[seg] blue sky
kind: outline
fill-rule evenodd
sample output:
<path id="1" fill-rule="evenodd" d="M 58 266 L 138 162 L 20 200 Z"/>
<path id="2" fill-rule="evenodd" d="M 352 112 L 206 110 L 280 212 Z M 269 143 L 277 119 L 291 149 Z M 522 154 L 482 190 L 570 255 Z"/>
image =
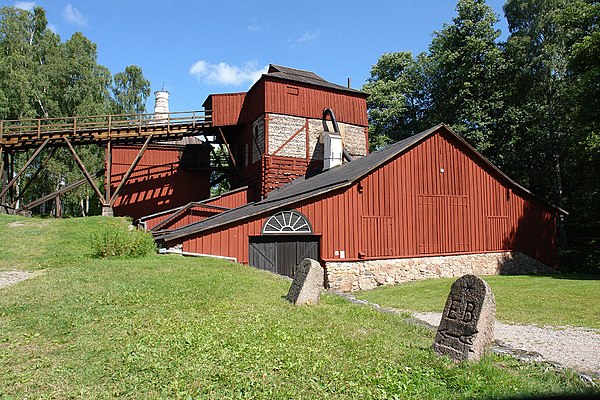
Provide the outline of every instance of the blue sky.
<path id="1" fill-rule="evenodd" d="M 433 31 L 439 30 L 455 16 L 456 0 L 441 0 L 303 1 L 299 2 L 269 1 L 172 1 L 84 0 L 19 2 L 0 0 L 0 5 L 32 8 L 34 4 L 45 8 L 51 28 L 65 41 L 76 31 L 80 31 L 98 46 L 98 61 L 114 74 L 133 64 L 140 66 L 155 92 L 163 87 L 170 92 L 170 111 L 198 110 L 208 94 L 245 91 L 270 63 L 313 71 L 329 81 L 344 85 L 351 79 L 352 87 L 360 88 L 369 76 L 371 68 L 384 52 L 411 51 L 415 53 L 427 50 Z M 502 20 L 498 26 L 505 37 L 507 29 L 502 14 L 503 0 L 487 0 Z M 152 95 L 147 104 L 151 112 L 154 100 Z"/>

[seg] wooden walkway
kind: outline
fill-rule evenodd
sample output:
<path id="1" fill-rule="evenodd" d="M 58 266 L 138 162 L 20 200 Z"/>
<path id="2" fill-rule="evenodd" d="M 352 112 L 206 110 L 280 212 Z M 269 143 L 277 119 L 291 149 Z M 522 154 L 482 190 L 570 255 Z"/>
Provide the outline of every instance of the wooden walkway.
<path id="1" fill-rule="evenodd" d="M 0 149 L 11 152 L 37 148 L 46 142 L 48 146 L 65 146 L 65 139 L 74 144 L 102 144 L 110 141 L 114 144 L 129 143 L 142 143 L 150 136 L 155 140 L 173 140 L 186 136 L 198 135 L 201 129 L 212 127 L 212 111 L 203 111 L 175 112 L 164 114 L 111 115 L 91 116 L 82 116 L 61 118 L 11 120 L 0 120 Z"/>

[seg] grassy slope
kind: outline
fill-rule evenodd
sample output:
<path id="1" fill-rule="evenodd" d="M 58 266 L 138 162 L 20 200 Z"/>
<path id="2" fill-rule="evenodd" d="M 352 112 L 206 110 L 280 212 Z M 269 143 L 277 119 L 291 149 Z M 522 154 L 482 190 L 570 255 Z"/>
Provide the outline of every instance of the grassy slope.
<path id="1" fill-rule="evenodd" d="M 600 276 L 565 275 L 551 276 L 488 276 L 482 277 L 490 284 L 497 303 L 497 318 L 503 322 L 530 323 L 553 326 L 578 326 L 600 328 Z M 442 311 L 451 286 L 455 279 L 432 279 L 391 287 L 384 287 L 368 292 L 357 293 L 357 297 L 377 303 L 383 306 L 416 311 Z"/>
<path id="2" fill-rule="evenodd" d="M 284 300 L 290 282 L 268 273 L 221 261 L 158 255 L 132 260 L 94 260 L 87 257 L 90 231 L 99 225 L 123 221 L 97 218 L 50 221 L 20 219 L 0 215 L 0 244 L 18 236 L 24 241 L 19 250 L 3 247 L 0 253 L 0 268 L 9 269 L 14 265 L 30 269 L 46 269 L 36 277 L 0 291 L 0 397 L 167 398 L 207 397 L 296 398 L 381 398 L 394 396 L 416 398 L 496 397 L 589 390 L 571 373 L 559 374 L 541 366 L 525 366 L 507 358 L 489 356 L 477 363 L 456 364 L 434 355 L 430 348 L 434 336 L 429 331 L 405 324 L 398 316 L 379 313 L 367 307 L 356 307 L 337 297 L 326 295 L 318 305 L 311 307 L 294 307 Z"/>

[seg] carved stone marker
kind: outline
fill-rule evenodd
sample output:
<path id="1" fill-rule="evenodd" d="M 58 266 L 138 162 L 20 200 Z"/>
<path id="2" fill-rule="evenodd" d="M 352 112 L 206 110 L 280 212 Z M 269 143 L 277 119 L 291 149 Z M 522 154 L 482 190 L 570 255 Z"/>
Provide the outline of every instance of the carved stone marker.
<path id="1" fill-rule="evenodd" d="M 288 293 L 286 297 L 287 300 L 295 304 L 313 304 L 318 303 L 321 291 L 324 286 L 324 272 L 319 262 L 306 257 L 297 267 L 295 276 Z"/>
<path id="2" fill-rule="evenodd" d="M 464 275 L 454 282 L 447 300 L 433 346 L 434 350 L 441 355 L 447 355 L 457 361 L 468 360 L 478 360 L 482 355 L 486 346 L 492 343 L 494 339 L 493 330 L 495 319 L 496 305 L 494 296 L 488 284 L 480 278 L 474 275 Z"/>

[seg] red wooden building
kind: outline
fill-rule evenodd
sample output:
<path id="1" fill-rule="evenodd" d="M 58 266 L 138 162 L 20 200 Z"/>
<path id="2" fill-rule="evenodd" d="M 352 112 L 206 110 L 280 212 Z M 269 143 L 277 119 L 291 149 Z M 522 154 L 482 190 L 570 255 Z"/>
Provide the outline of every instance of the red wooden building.
<path id="1" fill-rule="evenodd" d="M 457 276 L 466 273 L 488 274 L 542 271 L 557 267 L 556 224 L 558 214 L 563 211 L 541 200 L 505 175 L 444 124 L 430 129 L 369 155 L 335 167 L 311 177 L 302 177 L 271 193 L 260 201 L 220 213 L 195 223 L 157 234 L 157 239 L 167 247 L 179 246 L 184 252 L 230 257 L 253 266 L 289 275 L 298 261 L 307 256 L 320 260 L 325 268 L 328 286 L 338 290 L 350 290 L 437 276 Z"/>
<path id="2" fill-rule="evenodd" d="M 183 142 L 149 148 L 134 171 L 133 178 L 127 181 L 114 207 L 115 215 L 127 215 L 137 218 L 209 198 L 211 171 L 227 172 L 234 188 L 247 186 L 249 200 L 259 200 L 275 189 L 297 178 L 320 171 L 323 165 L 322 121 L 323 109 L 334 108 L 345 148 L 352 157 L 364 156 L 368 151 L 366 100 L 367 95 L 363 92 L 329 82 L 314 73 L 275 65 L 271 65 L 268 71 L 245 93 L 211 94 L 203 104 L 206 114 L 212 117 L 212 126 L 203 128 L 197 143 Z M 113 186 L 117 185 L 136 155 L 139 147 L 113 147 Z M 225 149 L 228 157 L 222 164 L 211 155 L 211 146 L 218 143 Z M 185 162 L 186 152 L 194 162 Z"/>

